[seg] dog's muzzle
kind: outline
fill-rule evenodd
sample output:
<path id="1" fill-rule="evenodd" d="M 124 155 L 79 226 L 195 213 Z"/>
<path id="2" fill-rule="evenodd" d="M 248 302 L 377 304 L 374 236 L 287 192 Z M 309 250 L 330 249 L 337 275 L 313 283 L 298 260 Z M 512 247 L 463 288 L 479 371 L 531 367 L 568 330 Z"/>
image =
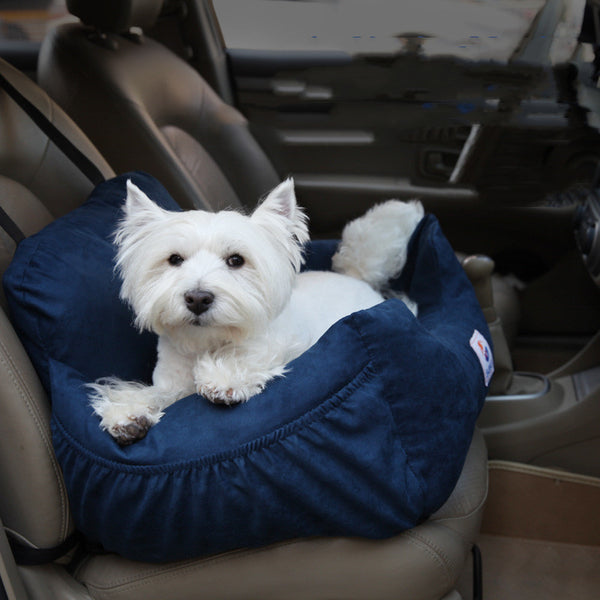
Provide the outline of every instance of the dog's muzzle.
<path id="1" fill-rule="evenodd" d="M 187 309 L 197 316 L 201 315 L 210 308 L 214 301 L 214 295 L 210 292 L 202 290 L 195 290 L 184 293 L 184 299 Z"/>

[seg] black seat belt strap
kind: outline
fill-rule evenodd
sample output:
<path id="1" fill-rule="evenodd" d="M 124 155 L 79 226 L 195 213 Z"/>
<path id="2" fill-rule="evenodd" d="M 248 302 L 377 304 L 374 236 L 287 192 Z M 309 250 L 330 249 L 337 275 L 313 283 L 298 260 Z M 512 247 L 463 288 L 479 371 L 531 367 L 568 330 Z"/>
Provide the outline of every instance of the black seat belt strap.
<path id="1" fill-rule="evenodd" d="M 82 152 L 33 104 L 26 98 L 0 73 L 0 85 L 11 97 L 29 116 L 58 148 L 67 156 L 95 186 L 105 180 L 105 179 L 98 167 Z"/>
<path id="2" fill-rule="evenodd" d="M 92 184 L 97 185 L 106 179 L 95 164 L 80 150 L 32 103 L 19 92 L 4 76 L 0 73 L 0 86 L 21 108 L 62 152 L 73 162 Z M 18 245 L 26 236 L 5 211 L 0 206 L 0 226 Z"/>
<path id="3" fill-rule="evenodd" d="M 0 209 L 0 226 L 13 240 L 17 246 L 25 237 L 25 236 L 19 227 L 5 211 L 1 206 Z"/>
<path id="4" fill-rule="evenodd" d="M 50 548 L 38 548 L 28 546 L 18 541 L 14 537 L 9 537 L 9 544 L 16 563 L 23 566 L 40 565 L 50 563 L 62 557 L 72 550 L 81 540 L 81 534 L 77 531 L 75 531 L 59 544 Z"/>

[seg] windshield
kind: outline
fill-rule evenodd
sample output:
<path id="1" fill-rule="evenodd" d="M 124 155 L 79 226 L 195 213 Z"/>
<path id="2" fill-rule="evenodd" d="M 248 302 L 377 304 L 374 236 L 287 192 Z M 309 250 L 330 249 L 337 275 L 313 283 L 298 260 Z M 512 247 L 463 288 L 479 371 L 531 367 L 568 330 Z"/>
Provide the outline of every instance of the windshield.
<path id="1" fill-rule="evenodd" d="M 481 0 L 477 2 L 470 0 L 307 0 L 302 1 L 280 0 L 213 0 L 228 49 L 249 49 L 343 51 L 350 54 L 394 54 L 405 51 L 417 51 L 425 56 L 449 55 L 468 60 L 490 60 L 506 62 L 514 56 L 525 38 L 533 36 L 547 47 L 544 53 L 553 64 L 569 60 L 574 50 L 584 11 L 585 0 Z"/>

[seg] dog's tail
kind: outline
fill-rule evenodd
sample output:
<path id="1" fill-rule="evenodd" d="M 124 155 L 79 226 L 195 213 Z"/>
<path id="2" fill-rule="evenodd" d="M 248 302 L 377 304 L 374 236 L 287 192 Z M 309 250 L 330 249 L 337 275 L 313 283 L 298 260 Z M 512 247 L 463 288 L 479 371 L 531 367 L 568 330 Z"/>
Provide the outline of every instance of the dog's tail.
<path id="1" fill-rule="evenodd" d="M 390 200 L 372 208 L 363 216 L 347 224 L 343 232 L 341 241 L 337 251 L 332 260 L 332 266 L 334 271 L 363 280 L 380 292 L 386 290 L 390 280 L 399 276 L 406 262 L 408 241 L 424 214 L 422 203 L 416 200 L 406 202 Z"/>

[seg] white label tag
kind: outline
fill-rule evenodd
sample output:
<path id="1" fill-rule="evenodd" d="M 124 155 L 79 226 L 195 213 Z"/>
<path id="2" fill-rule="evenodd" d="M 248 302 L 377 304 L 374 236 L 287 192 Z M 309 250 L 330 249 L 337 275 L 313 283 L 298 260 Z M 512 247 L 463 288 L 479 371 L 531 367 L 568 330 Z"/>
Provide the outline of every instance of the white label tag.
<path id="1" fill-rule="evenodd" d="M 487 387 L 494 372 L 494 364 L 493 357 L 490 346 L 485 338 L 478 330 L 474 330 L 470 340 L 470 345 L 479 360 L 483 373 L 486 387 Z"/>

